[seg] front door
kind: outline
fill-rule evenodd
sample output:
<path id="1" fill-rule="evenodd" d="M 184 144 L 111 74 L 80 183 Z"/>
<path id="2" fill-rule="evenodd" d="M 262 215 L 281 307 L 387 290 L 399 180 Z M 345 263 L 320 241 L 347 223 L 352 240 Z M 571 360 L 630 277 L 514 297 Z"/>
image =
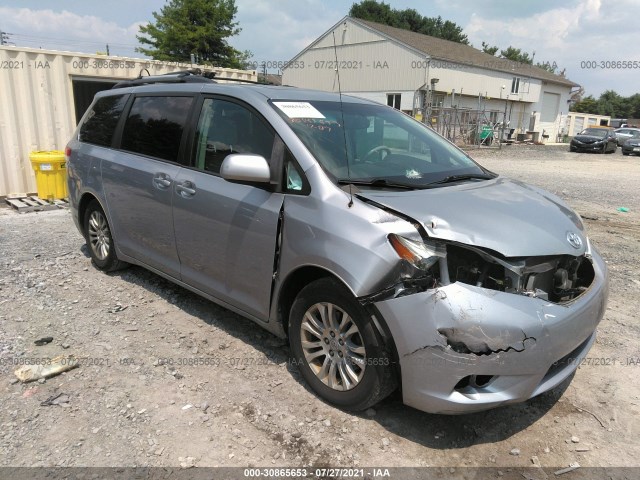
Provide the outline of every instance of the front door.
<path id="1" fill-rule="evenodd" d="M 228 182 L 219 176 L 220 167 L 225 157 L 232 153 L 250 153 L 262 155 L 270 162 L 275 135 L 265 121 L 255 112 L 243 104 L 217 97 L 204 99 L 199 117 L 193 148 L 193 168 L 182 169 L 175 181 L 173 196 L 173 213 L 176 244 L 181 266 L 182 281 L 260 319 L 268 320 L 279 214 L 283 203 L 283 194 L 271 192 L 268 186 L 253 186 Z"/>

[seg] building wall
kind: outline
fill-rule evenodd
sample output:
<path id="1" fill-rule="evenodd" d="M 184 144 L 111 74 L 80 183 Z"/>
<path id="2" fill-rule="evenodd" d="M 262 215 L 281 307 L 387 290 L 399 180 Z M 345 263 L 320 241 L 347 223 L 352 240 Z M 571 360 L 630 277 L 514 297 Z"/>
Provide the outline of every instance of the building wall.
<path id="1" fill-rule="evenodd" d="M 413 103 L 414 91 L 389 90 L 391 91 L 382 91 L 360 92 L 356 91 L 352 92 L 343 92 L 343 94 L 366 99 L 385 105 L 387 105 L 387 94 L 401 94 L 401 105 L 400 110 L 407 111 L 411 111 L 413 108 Z"/>
<path id="2" fill-rule="evenodd" d="M 168 73 L 197 67 L 216 71 L 219 78 L 238 78 L 257 81 L 256 71 L 209 68 L 201 66 L 123 57 L 107 56 L 2 46 L 0 50 L 0 169 L 0 196 L 15 193 L 31 193 L 36 191 L 35 178 L 29 159 L 29 152 L 44 150 L 64 150 L 66 144 L 75 129 L 78 120 L 75 113 L 72 83 L 73 79 L 84 80 L 106 80 L 117 81 L 136 77 L 144 67 L 151 75 Z"/>
<path id="3" fill-rule="evenodd" d="M 609 125 L 611 118 L 610 116 L 599 115 L 575 112 L 568 112 L 567 128 L 566 132 L 568 136 L 573 137 L 589 126 Z"/>
<path id="4" fill-rule="evenodd" d="M 535 118 L 534 132 L 538 133 L 539 140 L 543 140 L 542 135 L 548 135 L 547 141 L 555 141 L 562 131 L 568 111 L 568 102 L 571 88 L 529 77 L 524 73 L 513 74 L 476 66 L 430 58 L 423 53 L 398 44 L 372 29 L 355 23 L 349 18 L 317 40 L 292 60 L 291 65 L 283 71 L 283 85 L 337 92 L 339 83 L 341 91 L 387 104 L 387 94 L 402 93 L 402 110 L 412 110 L 414 92 L 437 79 L 433 89 L 444 97 L 443 106 L 449 107 L 453 98 L 457 98 L 456 105 L 477 110 L 480 96 L 485 109 L 503 111 L 506 106 L 511 128 L 518 129 L 517 134 L 529 131 L 531 116 Z M 514 76 L 519 79 L 519 88 L 513 92 Z M 547 112 L 550 102 L 555 107 L 552 112 Z M 499 62 L 509 61 L 496 58 L 496 69 Z M 336 73 L 336 58 L 340 71 Z M 543 105 L 547 107 L 543 116 Z"/>
<path id="5" fill-rule="evenodd" d="M 482 95 L 491 98 L 505 98 L 509 94 L 512 100 L 527 102 L 537 101 L 542 85 L 540 80 L 529 78 L 525 75 L 517 75 L 521 80 L 520 93 L 510 94 L 514 74 L 444 60 L 432 59 L 423 53 L 401 45 L 366 27 L 357 24 L 347 19 L 292 60 L 291 66 L 283 70 L 283 84 L 327 91 L 338 91 L 338 77 L 336 71 L 336 57 L 339 67 L 340 85 L 343 92 L 386 92 L 415 91 L 435 78 L 439 79 L 436 90 L 474 96 Z M 496 62 L 507 61 L 496 58 Z"/>
<path id="6" fill-rule="evenodd" d="M 541 86 L 540 99 L 531 106 L 532 112 L 535 117 L 535 127 L 534 131 L 539 132 L 541 142 L 557 142 L 567 131 L 567 118 L 571 93 L 571 87 L 543 82 Z M 545 110 L 549 105 L 549 97 L 557 98 L 556 106 L 552 115 L 545 115 Z M 548 135 L 548 138 L 543 138 L 543 135 Z"/>

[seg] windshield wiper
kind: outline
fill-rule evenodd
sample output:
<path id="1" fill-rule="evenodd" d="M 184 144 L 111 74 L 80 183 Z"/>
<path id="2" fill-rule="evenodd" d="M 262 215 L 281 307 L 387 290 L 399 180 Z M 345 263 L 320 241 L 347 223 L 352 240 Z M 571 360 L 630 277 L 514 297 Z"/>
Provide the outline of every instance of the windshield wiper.
<path id="1" fill-rule="evenodd" d="M 441 184 L 450 183 L 458 181 L 474 179 L 482 179 L 487 180 L 495 178 L 498 175 L 480 174 L 461 174 L 457 175 L 451 175 L 437 181 L 431 182 L 427 185 Z"/>
<path id="2" fill-rule="evenodd" d="M 382 187 L 397 188 L 402 189 L 413 190 L 419 187 L 413 185 L 401 183 L 390 181 L 384 178 L 376 178 L 368 180 L 348 179 L 339 179 L 338 183 L 342 185 L 348 185 L 350 184 L 358 186 L 365 186 Z"/>

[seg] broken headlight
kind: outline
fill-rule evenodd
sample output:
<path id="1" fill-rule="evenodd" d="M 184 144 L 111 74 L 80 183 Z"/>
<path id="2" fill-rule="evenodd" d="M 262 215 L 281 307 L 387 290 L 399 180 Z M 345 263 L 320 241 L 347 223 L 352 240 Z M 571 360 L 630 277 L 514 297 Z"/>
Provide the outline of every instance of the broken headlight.
<path id="1" fill-rule="evenodd" d="M 388 236 L 389 241 L 399 257 L 405 260 L 417 269 L 427 271 L 433 266 L 442 258 L 446 258 L 446 247 L 443 243 L 416 241 L 394 234 Z"/>

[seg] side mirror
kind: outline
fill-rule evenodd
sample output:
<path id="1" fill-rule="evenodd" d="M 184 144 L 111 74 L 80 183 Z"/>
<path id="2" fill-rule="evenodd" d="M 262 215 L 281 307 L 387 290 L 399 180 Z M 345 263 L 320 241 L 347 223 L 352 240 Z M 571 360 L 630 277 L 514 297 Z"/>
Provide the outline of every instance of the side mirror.
<path id="1" fill-rule="evenodd" d="M 220 171 L 221 177 L 228 181 L 233 181 L 245 183 L 269 183 L 271 178 L 271 174 L 269 166 L 265 158 L 259 155 L 251 154 L 230 154 L 223 160 Z"/>

